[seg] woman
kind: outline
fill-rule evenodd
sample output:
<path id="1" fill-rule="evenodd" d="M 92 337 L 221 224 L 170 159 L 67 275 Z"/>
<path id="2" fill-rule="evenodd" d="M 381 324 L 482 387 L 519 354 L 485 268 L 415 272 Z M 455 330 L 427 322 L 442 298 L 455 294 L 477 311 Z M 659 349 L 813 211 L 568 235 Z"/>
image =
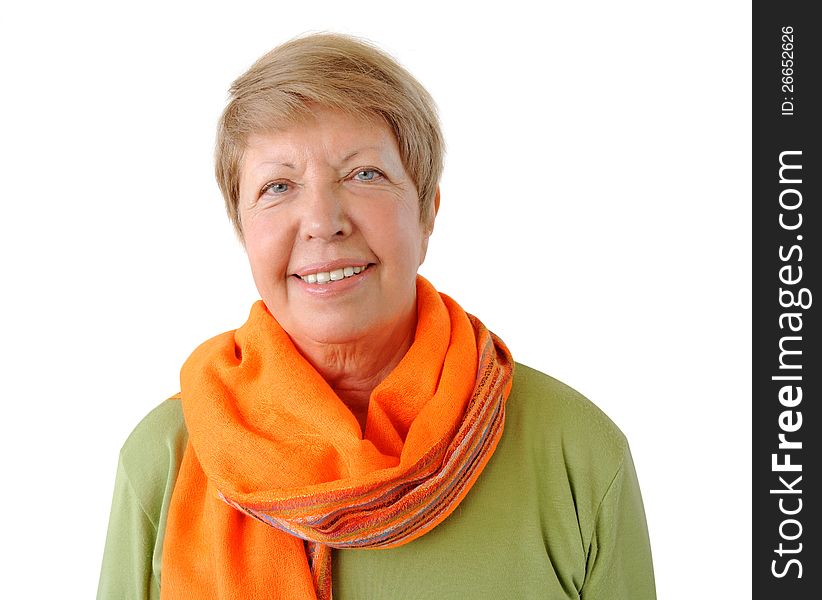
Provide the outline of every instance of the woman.
<path id="1" fill-rule="evenodd" d="M 136 429 L 122 448 L 98 597 L 105 598 L 289 598 L 465 598 L 654 598 L 654 583 L 642 502 L 627 442 L 615 425 L 589 401 L 554 379 L 515 363 L 502 341 L 416 273 L 424 258 L 438 207 L 443 145 L 432 99 L 415 79 L 381 51 L 350 37 L 325 34 L 294 39 L 264 56 L 235 82 L 218 130 L 216 173 L 232 222 L 244 244 L 261 300 L 254 304 L 246 324 L 201 344 L 181 368 L 181 393 L 157 407 Z"/>

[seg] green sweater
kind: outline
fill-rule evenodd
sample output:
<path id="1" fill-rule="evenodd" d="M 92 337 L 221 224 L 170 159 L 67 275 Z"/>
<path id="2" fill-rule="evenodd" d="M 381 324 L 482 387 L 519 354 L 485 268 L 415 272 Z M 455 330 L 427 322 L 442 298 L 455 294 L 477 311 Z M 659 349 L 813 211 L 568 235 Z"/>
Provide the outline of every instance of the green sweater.
<path id="1" fill-rule="evenodd" d="M 478 480 L 454 513 L 428 534 L 394 549 L 333 551 L 334 600 L 447 599 L 522 599 L 647 600 L 656 598 L 650 547 L 639 486 L 626 438 L 610 419 L 591 402 L 557 380 L 522 365 L 516 366 L 502 440 Z M 121 449 L 98 595 L 98 599 L 159 599 L 165 521 L 187 436 L 180 400 L 168 400 L 152 411 L 136 428 Z"/>

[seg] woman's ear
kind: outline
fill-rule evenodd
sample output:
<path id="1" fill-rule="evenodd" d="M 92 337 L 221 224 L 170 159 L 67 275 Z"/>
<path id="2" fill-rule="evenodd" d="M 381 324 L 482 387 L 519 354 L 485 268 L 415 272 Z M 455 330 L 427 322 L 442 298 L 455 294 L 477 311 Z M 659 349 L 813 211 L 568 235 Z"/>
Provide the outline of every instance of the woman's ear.
<path id="1" fill-rule="evenodd" d="M 439 209 L 440 201 L 440 189 L 438 185 L 433 202 L 429 205 L 428 214 L 423 225 L 423 235 L 421 240 L 420 257 L 419 265 L 421 265 L 424 261 L 427 252 L 428 242 L 434 228 L 434 222 Z"/>
<path id="2" fill-rule="evenodd" d="M 441 187 L 437 186 L 434 199 L 430 206 L 428 210 L 429 214 L 426 219 L 426 231 L 427 235 L 431 235 L 433 231 L 434 227 L 434 222 L 440 206 L 440 188 Z"/>

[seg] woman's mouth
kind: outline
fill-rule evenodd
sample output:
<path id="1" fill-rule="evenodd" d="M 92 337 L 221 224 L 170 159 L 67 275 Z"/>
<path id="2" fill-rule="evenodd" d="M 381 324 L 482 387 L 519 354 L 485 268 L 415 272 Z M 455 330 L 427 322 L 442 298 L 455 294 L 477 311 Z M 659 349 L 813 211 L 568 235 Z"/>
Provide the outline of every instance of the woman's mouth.
<path id="1" fill-rule="evenodd" d="M 328 271 L 323 271 L 301 275 L 296 275 L 304 282 L 310 284 L 326 284 L 331 282 L 338 281 L 357 275 L 369 268 L 371 264 L 361 266 L 347 266 Z"/>

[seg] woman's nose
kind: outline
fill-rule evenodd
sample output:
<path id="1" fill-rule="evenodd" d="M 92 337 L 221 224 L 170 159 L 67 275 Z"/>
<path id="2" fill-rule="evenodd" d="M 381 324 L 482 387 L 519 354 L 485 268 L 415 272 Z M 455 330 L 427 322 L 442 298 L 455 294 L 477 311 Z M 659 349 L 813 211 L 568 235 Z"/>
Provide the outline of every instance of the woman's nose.
<path id="1" fill-rule="evenodd" d="M 352 224 L 347 214 L 340 191 L 331 186 L 325 186 L 307 190 L 303 198 L 302 235 L 305 240 L 318 239 L 329 241 L 346 238 L 353 230 Z"/>

